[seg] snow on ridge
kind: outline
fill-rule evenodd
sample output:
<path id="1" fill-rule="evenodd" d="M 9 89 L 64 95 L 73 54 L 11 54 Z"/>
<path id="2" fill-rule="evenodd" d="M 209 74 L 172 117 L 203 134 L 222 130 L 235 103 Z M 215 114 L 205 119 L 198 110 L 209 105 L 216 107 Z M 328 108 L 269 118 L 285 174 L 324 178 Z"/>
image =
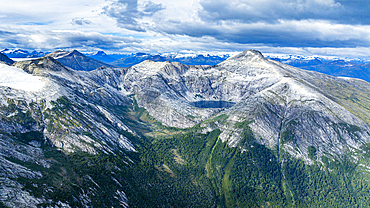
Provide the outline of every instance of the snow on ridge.
<path id="1" fill-rule="evenodd" d="M 4 64 L 0 64 L 0 86 L 4 86 L 9 87 L 20 90 L 29 91 L 37 91 L 41 90 L 44 86 L 45 82 L 41 81 L 41 77 L 34 76 L 23 71 L 23 70 L 16 67 L 10 66 Z"/>
<path id="2" fill-rule="evenodd" d="M 347 57 L 332 55 L 307 55 L 289 54 L 269 53 L 264 53 L 265 57 L 269 59 L 273 58 L 277 58 L 281 59 L 285 64 L 284 60 L 288 61 L 286 62 L 288 63 L 292 61 L 295 61 L 299 60 L 304 61 L 308 61 L 316 59 L 318 59 L 322 61 L 334 61 L 341 60 L 351 62 L 351 61 L 360 62 L 369 62 L 370 60 L 366 58 L 361 58 Z"/>
<path id="3" fill-rule="evenodd" d="M 9 58 L 16 62 L 21 61 L 27 61 L 31 60 L 40 59 L 40 57 L 37 57 L 33 58 Z"/>
<path id="4" fill-rule="evenodd" d="M 364 80 L 363 79 L 350 77 L 344 77 L 340 76 L 336 78 L 342 79 L 348 81 L 356 80 L 359 81 L 368 82 Z"/>
<path id="5" fill-rule="evenodd" d="M 146 60 L 134 66 L 133 66 L 135 70 L 139 71 L 145 75 L 149 76 L 157 73 L 164 67 L 169 63 L 165 62 L 156 62 L 148 60 Z"/>

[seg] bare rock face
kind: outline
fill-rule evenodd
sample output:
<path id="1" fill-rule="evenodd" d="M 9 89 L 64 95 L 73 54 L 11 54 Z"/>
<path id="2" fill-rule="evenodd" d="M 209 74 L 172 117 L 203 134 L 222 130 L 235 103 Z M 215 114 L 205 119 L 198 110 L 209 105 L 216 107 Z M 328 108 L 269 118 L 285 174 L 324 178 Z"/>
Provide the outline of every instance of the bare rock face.
<path id="1" fill-rule="evenodd" d="M 60 63 L 51 57 L 43 57 L 45 58 L 41 58 L 27 61 L 16 62 L 14 66 L 18 67 L 31 74 L 40 75 L 40 72 L 47 70 L 56 71 L 60 71 L 64 70 L 67 71 L 71 71 L 68 69 Z"/>
<path id="2" fill-rule="evenodd" d="M 203 121 L 212 116 L 226 114 L 229 118 L 226 125 L 216 126 L 223 131 L 221 138 L 232 146 L 244 146 L 240 141 L 240 132 L 236 131 L 235 123 L 247 121 L 259 142 L 273 149 L 282 150 L 310 162 L 307 149 L 314 146 L 319 157 L 324 152 L 339 155 L 352 149 L 358 149 L 361 145 L 370 141 L 368 122 L 354 115 L 350 105 L 328 89 L 329 82 L 323 88 L 322 84 L 330 80 L 330 85 L 353 86 L 344 80 L 312 72 L 309 72 L 267 59 L 258 51 L 249 50 L 235 56 L 215 66 L 210 67 L 196 66 L 188 66 L 177 63 L 145 61 L 128 69 L 123 79 L 123 90 L 130 94 L 134 94 L 140 107 L 144 107 L 152 116 L 165 125 L 182 128 L 190 127 Z"/>
<path id="3" fill-rule="evenodd" d="M 56 201 L 48 201 L 34 196 L 24 189 L 24 185 L 18 182 L 20 178 L 31 180 L 42 180 L 45 176 L 36 169 L 46 170 L 51 168 L 51 164 L 55 165 L 56 161 L 45 157 L 45 150 L 41 147 L 47 144 L 53 146 L 67 154 L 78 151 L 82 151 L 91 154 L 104 153 L 112 155 L 114 151 L 137 152 L 135 145 L 126 135 L 138 135 L 122 122 L 123 115 L 115 115 L 112 111 L 111 106 L 123 107 L 132 103 L 126 96 L 113 87 L 114 80 L 118 81 L 122 73 L 121 69 L 100 69 L 107 72 L 98 72 L 92 73 L 88 76 L 82 72 L 75 71 L 66 67 L 51 57 L 44 57 L 30 61 L 18 62 L 13 66 L 28 73 L 27 75 L 37 77 L 45 85 L 37 90 L 29 90 L 24 87 L 18 89 L 0 85 L 0 194 L 0 202 L 10 207 L 36 207 L 43 203 L 60 204 L 55 207 L 69 207 L 69 205 Z M 102 80 L 100 76 L 104 76 L 111 73 L 118 75 L 112 81 Z M 89 197 L 83 195 L 82 205 L 90 203 Z M 14 80 L 23 85 L 28 83 L 21 83 L 22 80 Z M 48 187 L 38 187 L 44 189 L 48 190 Z M 35 183 L 33 188 L 40 186 Z"/>
<path id="4" fill-rule="evenodd" d="M 1 53 L 0 54 L 0 63 L 6 63 L 4 64 L 10 65 L 14 63 L 14 61 L 9 58 L 5 55 Z"/>
<path id="5" fill-rule="evenodd" d="M 248 50 L 214 66 L 189 66 L 178 63 L 145 61 L 126 69 L 114 68 L 104 66 L 92 71 L 76 71 L 63 65 L 62 58 L 77 60 L 80 55 L 77 51 L 71 53 L 60 51 L 39 59 L 15 63 L 14 66 L 38 78 L 45 85 L 37 90 L 22 90 L 5 86 L 0 84 L 0 201 L 11 207 L 22 206 L 27 202 L 31 208 L 45 202 L 43 198 L 35 197 L 23 190 L 23 185 L 17 182 L 16 178 L 41 179 L 45 176 L 39 171 L 28 168 L 36 166 L 47 170 L 54 161 L 45 157 L 42 145 L 46 141 L 67 154 L 80 151 L 93 155 L 99 152 L 113 156 L 117 151 L 134 152 L 138 151 L 138 145 L 129 139 L 130 134 L 139 138 L 140 132 L 136 132 L 126 121 L 130 115 L 125 114 L 124 109 L 144 108 L 155 120 L 169 127 L 188 128 L 199 124 L 203 132 L 221 129 L 220 139 L 232 147 L 237 147 L 241 151 L 246 151 L 243 128 L 250 128 L 257 142 L 275 151 L 278 155 L 283 152 L 309 163 L 314 162 L 308 151 L 314 149 L 319 163 L 323 155 L 334 158 L 346 153 L 360 150 L 362 145 L 370 142 L 370 105 L 370 84 L 361 80 L 337 78 L 296 68 L 264 58 L 260 51 Z M 123 190 L 117 190 L 115 197 L 122 206 L 127 206 L 129 200 Z M 84 191 L 79 197 L 88 204 L 89 196 Z M 222 116 L 226 119 L 219 123 L 216 118 Z M 95 183 L 88 175 L 83 177 L 86 178 Z"/>
<path id="6" fill-rule="evenodd" d="M 59 50 L 52 53 L 46 55 L 45 57 L 51 57 L 57 60 L 65 66 L 66 66 L 72 69 L 80 71 L 91 71 L 97 69 L 101 67 L 115 67 L 113 66 L 105 63 L 92 58 L 86 56 L 76 50 L 74 50 L 70 52 L 68 51 Z"/>

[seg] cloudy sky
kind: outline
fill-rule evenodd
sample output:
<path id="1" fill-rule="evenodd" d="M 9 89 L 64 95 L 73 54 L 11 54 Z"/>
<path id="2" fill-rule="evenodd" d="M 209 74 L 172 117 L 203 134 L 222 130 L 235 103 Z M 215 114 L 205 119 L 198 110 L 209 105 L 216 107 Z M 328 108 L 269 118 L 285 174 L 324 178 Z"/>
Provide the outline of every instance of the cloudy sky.
<path id="1" fill-rule="evenodd" d="M 309 55 L 333 55 L 351 57 L 370 57 L 370 20 L 369 16 L 370 4 L 364 0 L 213 0 L 154 0 L 150 1 L 134 0 L 65 0 L 61 1 L 41 0 L 34 1 L 24 0 L 0 0 L 0 50 L 6 48 L 21 48 L 29 50 L 35 50 L 52 51 L 56 49 L 76 49 L 86 52 L 103 50 L 109 53 L 119 53 L 146 52 L 150 53 L 177 52 L 227 52 L 242 51 L 248 49 L 256 49 L 266 53 L 279 53 Z"/>

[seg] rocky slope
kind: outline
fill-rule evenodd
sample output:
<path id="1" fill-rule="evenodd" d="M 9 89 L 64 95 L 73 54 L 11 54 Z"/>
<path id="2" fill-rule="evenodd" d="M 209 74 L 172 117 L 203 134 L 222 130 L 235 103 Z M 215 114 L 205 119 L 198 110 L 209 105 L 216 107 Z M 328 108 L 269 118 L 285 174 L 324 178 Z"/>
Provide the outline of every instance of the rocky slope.
<path id="1" fill-rule="evenodd" d="M 89 71 L 94 70 L 101 67 L 115 67 L 113 66 L 105 63 L 86 56 L 76 50 L 74 50 L 70 52 L 68 51 L 59 50 L 52 53 L 46 55 L 46 57 L 51 57 L 57 60 L 65 66 L 78 71 Z"/>
<path id="2" fill-rule="evenodd" d="M 200 206 L 205 207 L 283 207 L 328 206 L 343 207 L 356 204 L 367 205 L 370 163 L 369 164 L 370 84 L 364 81 L 350 78 L 337 78 L 315 72 L 303 70 L 264 58 L 260 51 L 248 50 L 214 66 L 190 66 L 179 63 L 146 61 L 125 69 L 104 67 L 91 71 L 76 71 L 49 56 L 34 60 L 19 62 L 3 70 L 19 70 L 26 81 L 0 81 L 1 100 L 0 105 L 0 175 L 0 201 L 8 207 L 25 206 L 81 207 L 124 206 L 145 207 L 149 206 L 182 207 Z M 37 78 L 38 88 L 24 87 L 27 80 Z M 58 52 L 59 56 L 64 57 L 69 53 Z"/>
<path id="3" fill-rule="evenodd" d="M 147 60 L 159 62 L 169 61 L 172 62 L 178 62 L 183 64 L 192 65 L 215 65 L 225 60 L 230 56 L 228 55 L 212 55 L 206 54 L 208 55 L 196 54 L 179 54 L 175 53 L 159 54 L 154 54 L 139 53 L 135 54 L 132 54 L 114 61 L 110 63 L 117 66 L 125 67 L 129 67 Z"/>
<path id="4" fill-rule="evenodd" d="M 18 70 L 27 72 L 30 77 L 17 82 L 11 82 L 12 77 L 8 77 L 7 82 L 13 83 L 12 88 L 6 87 L 7 83 L 0 82 L 1 105 L 0 120 L 2 144 L 0 148 L 1 154 L 1 195 L 0 199 L 6 206 L 27 206 L 34 207 L 38 204 L 64 204 L 57 201 L 48 201 L 44 198 L 32 196 L 27 191 L 23 191 L 25 184 L 20 184 L 17 179 L 21 178 L 45 180 L 45 176 L 41 171 L 48 172 L 62 162 L 55 159 L 46 158 L 46 148 L 55 147 L 66 153 L 85 152 L 93 155 L 102 152 L 109 154 L 117 154 L 121 152 L 136 152 L 134 144 L 125 136 L 130 135 L 136 135 L 136 133 L 124 124 L 119 118 L 109 111 L 107 106 L 122 106 L 129 105 L 130 101 L 116 89 L 110 86 L 101 85 L 90 79 L 82 73 L 67 68 L 57 61 L 50 57 L 45 57 L 39 59 L 15 63 L 11 70 Z M 78 192 L 76 200 L 87 206 L 91 201 L 90 196 Z M 24 84 L 33 84 L 27 80 L 39 76 L 39 82 L 43 83 L 40 88 L 25 87 Z M 110 69 L 111 73 L 121 73 L 120 69 Z M 45 191 L 49 187 L 44 187 L 40 189 Z M 10 70 L 3 67 L 2 70 Z M 116 192 L 121 193 L 122 189 Z"/>
<path id="5" fill-rule="evenodd" d="M 10 65 L 14 63 L 14 61 L 9 58 L 5 55 L 1 53 L 0 54 L 0 63 L 4 63 Z"/>
<path id="6" fill-rule="evenodd" d="M 130 68 L 124 77 L 122 89 L 128 94 L 135 94 L 138 104 L 148 110 L 149 114 L 165 125 L 182 128 L 188 128 L 218 113 L 227 114 L 229 118 L 226 125 L 217 127 L 223 130 L 221 137 L 224 141 L 228 141 L 231 146 L 239 144 L 239 136 L 232 126 L 237 122 L 248 120 L 256 137 L 260 139 L 260 143 L 272 148 L 278 146 L 293 155 L 309 161 L 307 147 L 313 146 L 317 149 L 318 153 L 325 152 L 332 154 L 340 154 L 352 148 L 358 149 L 363 143 L 369 142 L 368 124 L 350 112 L 350 106 L 342 105 L 343 101 L 334 94 L 321 85 L 324 83 L 337 85 L 352 86 L 348 81 L 316 73 L 305 71 L 266 59 L 258 51 L 247 51 L 213 67 L 195 66 L 188 66 L 177 63 L 147 61 Z M 215 108 L 211 105 L 215 103 L 227 103 L 234 106 L 227 108 Z M 194 103 L 204 102 L 202 107 L 194 107 Z M 346 130 L 351 127 L 359 131 L 351 132 Z"/>
<path id="7" fill-rule="evenodd" d="M 103 51 L 99 51 L 94 54 L 88 55 L 91 59 L 92 58 L 106 63 L 110 63 L 116 61 L 117 59 L 110 56 Z"/>
<path id="8" fill-rule="evenodd" d="M 365 59 L 357 59 L 326 57 L 311 57 L 293 56 L 285 56 L 281 57 L 277 56 L 271 56 L 270 58 L 277 61 L 293 66 L 304 69 L 318 72 L 333 76 L 340 77 L 346 77 L 357 78 L 362 79 L 368 82 L 370 81 L 369 73 L 370 67 L 369 61 Z"/>

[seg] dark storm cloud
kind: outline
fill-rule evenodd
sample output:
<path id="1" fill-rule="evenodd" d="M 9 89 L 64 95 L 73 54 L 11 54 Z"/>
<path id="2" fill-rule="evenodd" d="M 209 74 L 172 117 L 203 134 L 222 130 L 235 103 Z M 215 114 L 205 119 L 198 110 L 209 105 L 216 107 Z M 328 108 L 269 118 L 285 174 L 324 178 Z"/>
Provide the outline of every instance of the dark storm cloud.
<path id="1" fill-rule="evenodd" d="M 199 15 L 203 20 L 208 22 L 231 21 L 235 21 L 243 23 L 251 23 L 258 22 L 275 23 L 280 20 L 325 20 L 340 24 L 359 24 L 366 25 L 370 23 L 370 18 L 368 18 L 368 12 L 370 8 L 368 1 L 362 0 L 351 1 L 345 0 L 333 1 L 335 0 L 283 0 L 279 1 L 273 0 L 264 0 L 260 1 L 250 0 L 236 0 L 232 1 L 224 0 L 215 1 L 211 0 L 202 0 L 200 3 L 202 9 L 199 11 Z"/>
<path id="2" fill-rule="evenodd" d="M 16 33 L 11 32 L 2 30 L 0 30 L 0 36 L 10 36 L 16 34 Z"/>
<path id="3" fill-rule="evenodd" d="M 156 4 L 150 1 L 145 2 L 139 6 L 138 0 L 119 0 L 113 2 L 109 5 L 103 8 L 103 13 L 112 18 L 116 20 L 119 27 L 140 32 L 144 32 L 147 30 L 141 26 L 138 20 L 146 16 L 151 16 L 159 11 L 165 8 L 160 4 Z"/>
<path id="4" fill-rule="evenodd" d="M 140 43 L 141 41 L 133 39 L 121 37 L 107 35 L 103 35 L 99 33 L 84 33 L 64 32 L 60 32 L 59 36 L 63 37 L 63 41 L 66 43 L 66 47 L 75 48 L 89 47 L 93 47 L 103 49 L 117 49 L 130 46 L 136 43 Z"/>
<path id="5" fill-rule="evenodd" d="M 264 44 L 270 46 L 295 47 L 345 47 L 370 46 L 370 18 L 367 17 L 370 10 L 370 5 L 365 1 L 306 0 L 283 0 L 279 1 L 273 0 L 236 0 L 232 1 L 228 0 L 200 0 L 200 9 L 195 13 L 200 19 L 196 21 L 176 21 L 156 22 L 157 30 L 164 33 L 176 35 L 186 35 L 192 37 L 212 37 L 218 40 L 226 42 L 242 44 Z"/>
<path id="6" fill-rule="evenodd" d="M 15 45 L 20 45 L 22 41 L 19 40 L 17 36 L 20 33 L 10 31 L 2 30 L 0 30 L 0 43 L 1 45 L 5 45 L 7 46 L 2 48 L 13 47 Z"/>
<path id="7" fill-rule="evenodd" d="M 83 18 L 75 18 L 77 19 L 72 19 L 71 24 L 74 25 L 78 25 L 82 26 L 83 25 L 87 25 L 91 24 L 91 21 L 87 20 Z"/>
<path id="8" fill-rule="evenodd" d="M 104 35 L 99 33 L 93 32 L 87 33 L 72 31 L 48 31 L 44 32 L 36 31 L 30 31 L 21 30 L 17 31 L 0 31 L 0 34 L 7 34 L 5 35 L 0 35 L 0 48 L 20 48 L 32 50 L 35 49 L 49 50 L 53 50 L 56 48 L 73 48 L 96 49 L 122 49 L 126 47 L 136 46 L 141 43 L 141 41 L 133 38 L 119 37 L 111 35 Z"/>
<path id="9" fill-rule="evenodd" d="M 164 24 L 160 26 L 160 30 L 168 34 L 178 35 L 187 35 L 193 37 L 212 37 L 218 40 L 225 42 L 243 44 L 262 44 L 270 46 L 299 47 L 346 47 L 361 46 L 365 47 L 370 46 L 370 38 L 369 31 L 370 27 L 366 28 L 358 28 L 354 26 L 346 25 L 338 26 L 323 22 L 307 21 L 291 21 L 289 22 L 280 22 L 272 24 L 263 23 L 223 25 L 214 25 L 203 22 L 193 23 L 180 23 Z"/>
<path id="10" fill-rule="evenodd" d="M 165 8 L 161 5 L 163 4 L 156 4 L 150 1 L 146 2 L 144 2 L 142 6 L 141 4 L 141 12 L 139 12 L 143 15 L 149 15 L 149 16 L 154 14 L 159 11 L 163 10 Z"/>

